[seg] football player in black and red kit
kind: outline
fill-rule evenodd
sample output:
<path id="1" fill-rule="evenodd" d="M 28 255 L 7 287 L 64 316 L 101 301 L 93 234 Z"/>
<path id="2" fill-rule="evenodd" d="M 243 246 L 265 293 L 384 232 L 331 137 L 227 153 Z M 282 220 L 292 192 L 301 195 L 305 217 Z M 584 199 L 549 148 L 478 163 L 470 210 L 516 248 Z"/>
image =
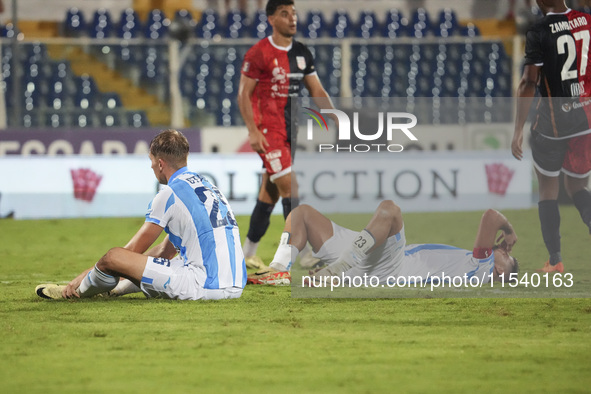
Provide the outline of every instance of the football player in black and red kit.
<path id="1" fill-rule="evenodd" d="M 572 199 L 582 218 L 591 231 L 591 193 L 588 188 L 591 163 L 591 15 L 569 9 L 563 0 L 536 0 L 545 17 L 531 27 L 526 36 L 525 68 L 517 92 L 517 111 L 511 152 L 518 160 L 522 158 L 523 129 L 537 86 L 541 96 L 532 122 L 530 143 L 540 190 L 538 209 L 543 238 L 549 253 L 549 259 L 540 271 L 547 272 L 564 272 L 564 266 L 562 262 L 560 246 L 560 214 L 557 200 L 559 191 L 559 173 L 564 172 L 565 190 Z"/>
<path id="2" fill-rule="evenodd" d="M 273 30 L 272 35 L 263 39 L 248 50 L 243 62 L 238 97 L 239 108 L 248 130 L 249 142 L 253 150 L 258 153 L 262 160 L 265 168 L 257 201 L 251 217 L 248 233 L 243 248 L 248 268 L 264 268 L 263 262 L 255 255 L 258 243 L 269 227 L 271 211 L 281 196 L 284 218 L 298 205 L 295 177 L 291 170 L 292 162 L 292 146 L 297 130 L 291 130 L 291 100 L 299 97 L 302 84 L 307 88 L 316 105 L 321 108 L 334 108 L 316 73 L 313 56 L 307 47 L 293 38 L 297 30 L 297 14 L 292 0 L 269 0 L 266 6 L 266 13 Z"/>

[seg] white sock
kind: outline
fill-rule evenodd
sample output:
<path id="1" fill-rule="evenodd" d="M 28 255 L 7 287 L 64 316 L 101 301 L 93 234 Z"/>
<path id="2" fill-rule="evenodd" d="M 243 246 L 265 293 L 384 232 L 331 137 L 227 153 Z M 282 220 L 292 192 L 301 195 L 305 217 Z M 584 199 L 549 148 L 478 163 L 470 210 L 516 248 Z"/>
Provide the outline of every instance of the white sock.
<path id="1" fill-rule="evenodd" d="M 115 288 L 119 281 L 119 277 L 108 275 L 99 270 L 96 266 L 85 276 L 76 292 L 82 297 L 91 297 L 97 294 L 107 292 Z"/>
<path id="2" fill-rule="evenodd" d="M 297 248 L 289 243 L 290 233 L 284 232 L 281 237 L 280 242 L 273 259 L 269 266 L 274 269 L 281 271 L 289 271 L 299 252 Z"/>
<path id="3" fill-rule="evenodd" d="M 370 249 L 375 245 L 375 240 L 372 234 L 365 229 L 356 236 L 354 240 L 350 249 L 355 259 L 354 263 L 358 264 L 362 262 L 368 254 Z"/>
<path id="4" fill-rule="evenodd" d="M 243 252 L 245 257 L 248 257 L 255 256 L 258 248 L 259 242 L 253 242 L 248 239 L 248 237 L 247 236 L 243 245 Z"/>
<path id="5" fill-rule="evenodd" d="M 116 287 L 110 291 L 110 295 L 121 296 L 133 293 L 141 292 L 141 289 L 128 279 L 124 279 L 120 280 Z"/>
<path id="6" fill-rule="evenodd" d="M 349 270 L 354 266 L 361 267 L 363 266 L 369 251 L 375 244 L 375 239 L 365 228 L 356 236 L 350 247 L 346 249 L 338 260 L 325 268 L 333 275 L 338 275 Z"/>

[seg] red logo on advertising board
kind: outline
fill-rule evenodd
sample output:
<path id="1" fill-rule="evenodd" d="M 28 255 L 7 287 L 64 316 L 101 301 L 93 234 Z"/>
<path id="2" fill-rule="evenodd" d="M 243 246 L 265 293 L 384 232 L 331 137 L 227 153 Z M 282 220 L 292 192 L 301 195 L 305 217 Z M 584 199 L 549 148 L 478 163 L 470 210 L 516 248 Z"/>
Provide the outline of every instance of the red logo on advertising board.
<path id="1" fill-rule="evenodd" d="M 489 192 L 503 196 L 505 195 L 508 187 L 511 181 L 515 171 L 509 168 L 502 163 L 486 164 L 485 167 L 486 172 Z"/>
<path id="2" fill-rule="evenodd" d="M 81 168 L 79 169 L 72 169 L 70 170 L 73 182 L 74 194 L 75 199 L 84 200 L 82 201 L 92 202 L 96 193 L 98 187 L 102 179 L 102 175 L 100 175 L 87 168 Z"/>

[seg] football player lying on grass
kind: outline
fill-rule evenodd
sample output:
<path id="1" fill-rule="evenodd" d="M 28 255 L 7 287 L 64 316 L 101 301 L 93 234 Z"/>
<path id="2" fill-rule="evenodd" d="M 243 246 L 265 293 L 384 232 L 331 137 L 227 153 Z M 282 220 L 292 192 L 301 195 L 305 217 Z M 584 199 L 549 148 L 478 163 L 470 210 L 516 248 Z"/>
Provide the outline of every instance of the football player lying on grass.
<path id="1" fill-rule="evenodd" d="M 312 274 L 314 278 L 331 277 L 344 275 L 348 277 L 369 275 L 378 277 L 382 283 L 393 277 L 421 277 L 427 279 L 435 277 L 466 277 L 468 281 L 473 276 L 478 276 L 483 283 L 504 278 L 508 282 L 510 273 L 518 273 L 518 262 L 510 253 L 517 239 L 514 229 L 505 216 L 496 210 L 489 209 L 482 216 L 472 251 L 441 244 L 406 244 L 404 225 L 401 210 L 392 200 L 381 202 L 366 227 L 360 233 L 338 225 L 310 206 L 302 205 L 295 208 L 287 218 L 278 248 L 270 265 L 248 276 L 247 284 L 287 285 L 291 282 L 290 268 L 307 241 L 312 247 L 314 254 L 326 266 Z"/>

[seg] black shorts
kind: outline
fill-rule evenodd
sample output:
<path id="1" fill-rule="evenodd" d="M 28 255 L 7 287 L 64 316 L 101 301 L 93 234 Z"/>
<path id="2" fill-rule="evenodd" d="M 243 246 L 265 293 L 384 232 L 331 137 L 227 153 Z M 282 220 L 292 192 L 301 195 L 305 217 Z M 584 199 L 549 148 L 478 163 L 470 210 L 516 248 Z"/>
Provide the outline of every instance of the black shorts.
<path id="1" fill-rule="evenodd" d="M 531 130 L 530 142 L 534 163 L 537 169 L 543 174 L 549 176 L 558 176 L 562 168 L 565 157 L 568 150 L 568 139 L 558 140 L 549 139 L 536 131 Z"/>

